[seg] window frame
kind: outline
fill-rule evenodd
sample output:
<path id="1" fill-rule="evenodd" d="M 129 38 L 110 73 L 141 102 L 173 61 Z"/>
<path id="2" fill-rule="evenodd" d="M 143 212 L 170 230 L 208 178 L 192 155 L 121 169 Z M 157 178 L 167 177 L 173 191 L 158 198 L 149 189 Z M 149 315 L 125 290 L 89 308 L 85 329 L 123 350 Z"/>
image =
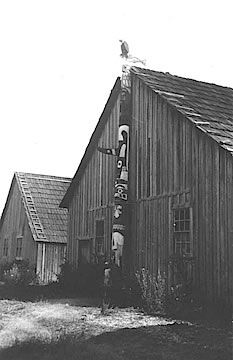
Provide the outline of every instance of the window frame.
<path id="1" fill-rule="evenodd" d="M 96 219 L 95 222 L 95 251 L 98 257 L 99 256 L 104 255 L 104 250 L 105 250 L 104 246 L 105 232 L 105 223 L 104 219 Z M 97 223 L 102 223 L 103 228 L 103 232 L 100 234 L 98 234 L 98 228 Z M 99 247 L 99 241 L 101 241 L 102 242 L 100 246 Z M 100 250 L 99 248 L 100 247 Z"/>
<path id="2" fill-rule="evenodd" d="M 89 238 L 79 238 L 77 239 L 78 243 L 78 264 L 80 265 L 89 264 L 91 261 L 91 239 Z M 87 250 L 85 254 L 83 252 L 84 249 Z"/>
<path id="3" fill-rule="evenodd" d="M 177 205 L 172 208 L 172 237 L 171 252 L 172 256 L 177 257 L 189 257 L 187 258 L 193 257 L 193 211 L 192 207 L 188 204 L 180 204 L 182 205 Z M 188 239 L 189 237 L 189 241 L 182 239 L 181 234 L 189 234 Z M 185 251 L 183 252 L 181 248 L 182 244 L 185 247 L 189 246 L 189 251 Z M 179 215 L 175 220 L 175 213 L 179 211 Z M 182 218 L 180 215 L 182 210 L 183 212 L 184 210 L 184 215 Z M 188 217 L 185 217 L 185 214 L 187 214 L 187 208 L 189 211 Z M 177 248 L 179 243 L 180 251 L 176 251 Z M 176 225 L 179 225 L 179 229 L 176 230 Z M 186 227 L 188 221 L 189 225 L 189 228 Z M 180 240 L 178 240 L 178 238 L 180 233 Z M 180 225 L 183 224 L 182 226 Z"/>
<path id="4" fill-rule="evenodd" d="M 22 260 L 22 256 L 23 242 L 23 236 L 17 236 L 16 241 L 16 260 Z M 20 242 L 20 247 L 19 245 Z"/>
<path id="5" fill-rule="evenodd" d="M 3 257 L 8 257 L 9 251 L 9 240 L 8 238 L 4 238 L 3 249 Z"/>

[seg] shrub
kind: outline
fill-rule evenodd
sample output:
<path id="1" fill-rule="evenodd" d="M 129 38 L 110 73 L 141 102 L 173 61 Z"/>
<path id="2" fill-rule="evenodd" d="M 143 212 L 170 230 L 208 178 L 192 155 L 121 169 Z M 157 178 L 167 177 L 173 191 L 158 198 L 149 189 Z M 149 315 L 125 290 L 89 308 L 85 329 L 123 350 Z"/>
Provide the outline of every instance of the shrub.
<path id="1" fill-rule="evenodd" d="M 136 276 L 134 275 L 136 274 L 132 274 L 126 275 L 125 273 L 122 277 L 121 284 L 121 288 L 119 292 L 118 299 L 119 299 L 117 305 L 128 306 L 132 306 L 138 308 L 138 307 L 142 307 L 142 294 L 141 289 Z"/>
<path id="2" fill-rule="evenodd" d="M 86 295 L 100 295 L 100 290 L 101 284 L 103 280 L 103 268 L 102 264 L 85 264 L 81 265 L 77 268 L 73 268 L 72 266 L 66 263 L 61 266 L 61 271 L 58 277 L 58 283 L 62 289 L 70 292 L 75 293 Z"/>
<path id="3" fill-rule="evenodd" d="M 5 263 L 0 264 L 0 280 L 3 281 L 4 281 L 4 272 L 9 271 L 11 267 L 12 263 L 7 262 L 3 262 Z"/>
<path id="4" fill-rule="evenodd" d="M 141 295 L 143 304 L 143 308 L 150 313 L 164 313 L 165 309 L 166 291 L 166 287 L 165 276 L 158 272 L 157 276 L 150 274 L 148 270 L 142 268 L 141 271 L 136 271 L 136 277 L 140 287 L 141 291 Z"/>
<path id="5" fill-rule="evenodd" d="M 10 263 L 5 263 L 2 267 L 1 272 L 2 270 L 2 278 L 5 283 L 11 285 L 28 285 L 36 281 L 36 276 L 35 267 L 30 265 L 28 260 L 15 260 L 14 262 Z"/>
<path id="6" fill-rule="evenodd" d="M 70 264 L 66 263 L 61 266 L 61 271 L 58 277 L 58 285 L 61 289 L 75 294 L 103 296 L 104 274 L 104 262 L 97 262 L 88 264 L 81 265 L 77 268 L 73 268 Z M 110 264 L 111 270 L 111 285 L 109 289 L 110 303 L 111 306 L 133 306 L 138 307 L 141 303 L 141 292 L 140 287 L 135 276 L 122 274 L 120 268 L 114 264 Z"/>
<path id="7" fill-rule="evenodd" d="M 168 306 L 169 310 L 173 313 L 182 312 L 185 308 L 189 307 L 196 306 L 197 303 L 201 302 L 199 298 L 200 296 L 194 287 L 193 277 L 194 269 L 194 261 L 192 258 L 188 258 L 184 256 L 177 256 L 169 258 L 169 271 L 173 276 L 173 280 L 169 290 L 169 297 Z"/>

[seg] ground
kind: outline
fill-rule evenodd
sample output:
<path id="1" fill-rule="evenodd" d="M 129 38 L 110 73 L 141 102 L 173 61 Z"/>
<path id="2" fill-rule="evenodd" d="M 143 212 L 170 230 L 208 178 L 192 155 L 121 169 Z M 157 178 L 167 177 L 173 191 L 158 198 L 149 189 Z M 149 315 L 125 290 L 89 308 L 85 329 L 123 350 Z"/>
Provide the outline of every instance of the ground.
<path id="1" fill-rule="evenodd" d="M 9 360 L 38 360 L 63 359 L 126 360 L 131 359 L 138 360 L 149 359 L 172 360 L 228 360 L 232 359 L 232 332 L 226 328 L 210 327 L 185 321 L 145 315 L 141 312 L 132 308 L 122 309 L 117 308 L 109 310 L 105 315 L 101 314 L 100 308 L 93 303 L 85 299 L 72 300 L 68 299 L 47 301 L 27 302 L 8 300 L 0 300 L 0 359 Z"/>

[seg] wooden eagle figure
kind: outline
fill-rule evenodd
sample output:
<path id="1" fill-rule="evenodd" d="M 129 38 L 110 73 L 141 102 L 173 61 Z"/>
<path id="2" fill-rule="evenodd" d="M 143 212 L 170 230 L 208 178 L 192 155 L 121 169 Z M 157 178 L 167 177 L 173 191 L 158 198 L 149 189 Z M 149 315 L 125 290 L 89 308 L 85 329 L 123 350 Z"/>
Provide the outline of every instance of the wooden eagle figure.
<path id="1" fill-rule="evenodd" d="M 121 52 L 120 56 L 123 58 L 128 58 L 129 52 L 129 47 L 126 41 L 120 40 L 119 40 L 121 43 Z"/>

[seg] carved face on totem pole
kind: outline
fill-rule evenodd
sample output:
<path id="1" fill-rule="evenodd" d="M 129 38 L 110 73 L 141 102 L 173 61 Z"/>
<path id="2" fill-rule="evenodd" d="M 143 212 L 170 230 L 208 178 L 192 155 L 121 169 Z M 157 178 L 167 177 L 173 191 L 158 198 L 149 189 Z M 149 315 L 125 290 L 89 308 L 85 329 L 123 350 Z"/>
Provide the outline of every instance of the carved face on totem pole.
<path id="1" fill-rule="evenodd" d="M 115 261 L 118 266 L 121 266 L 121 260 L 122 256 L 125 237 L 126 220 L 126 203 L 128 199 L 128 161 L 129 139 L 129 125 L 119 125 L 119 144 L 118 153 L 116 174 L 114 196 L 115 205 L 114 208 L 114 217 L 112 239 L 112 248 L 115 252 Z"/>

